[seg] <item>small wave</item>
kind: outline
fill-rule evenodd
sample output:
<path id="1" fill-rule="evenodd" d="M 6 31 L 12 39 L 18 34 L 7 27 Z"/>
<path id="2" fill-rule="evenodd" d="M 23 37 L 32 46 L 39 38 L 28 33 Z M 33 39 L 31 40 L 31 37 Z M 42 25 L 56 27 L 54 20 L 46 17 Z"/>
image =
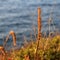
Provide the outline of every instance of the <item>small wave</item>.
<path id="1" fill-rule="evenodd" d="M 50 6 L 60 6 L 60 3 L 56 4 L 32 4 L 28 6 L 30 7 L 34 7 L 43 6 L 41 7 Z"/>

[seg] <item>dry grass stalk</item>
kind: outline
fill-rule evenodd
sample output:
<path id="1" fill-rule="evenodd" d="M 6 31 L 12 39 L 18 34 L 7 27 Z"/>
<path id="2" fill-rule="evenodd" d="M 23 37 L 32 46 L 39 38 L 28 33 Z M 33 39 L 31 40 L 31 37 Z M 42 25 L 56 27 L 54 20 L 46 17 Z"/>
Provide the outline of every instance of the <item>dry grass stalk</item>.
<path id="1" fill-rule="evenodd" d="M 25 35 L 23 35 L 24 37 L 24 46 L 25 48 L 28 44 L 27 39 Z"/>
<path id="2" fill-rule="evenodd" d="M 37 53 L 39 49 L 39 41 L 41 38 L 41 10 L 42 9 L 38 8 L 38 22 L 37 20 L 38 24 L 38 35 L 37 46 L 36 52 L 36 56 L 35 60 L 39 60 L 38 53 Z"/>
<path id="3" fill-rule="evenodd" d="M 5 55 L 5 51 L 3 46 L 0 46 L 0 51 L 1 51 L 3 55 Z"/>
<path id="4" fill-rule="evenodd" d="M 6 56 L 6 54 L 3 46 L 0 46 L 0 60 L 5 60 Z"/>
<path id="5" fill-rule="evenodd" d="M 13 45 L 16 46 L 16 35 L 14 31 L 10 31 L 8 36 L 6 37 L 6 41 L 4 42 L 4 46 L 5 46 L 7 41 L 8 41 L 10 34 L 13 38 Z"/>
<path id="6" fill-rule="evenodd" d="M 13 43 L 15 47 L 16 45 L 16 35 L 14 31 L 10 31 L 9 34 L 10 35 L 13 37 Z"/>
<path id="7" fill-rule="evenodd" d="M 48 39 L 47 37 L 44 45 L 44 50 L 45 50 L 49 49 L 50 41 L 49 37 Z"/>
<path id="8" fill-rule="evenodd" d="M 36 28 L 33 24 L 33 28 L 32 26 L 33 29 L 35 40 L 37 39 L 36 32 Z"/>

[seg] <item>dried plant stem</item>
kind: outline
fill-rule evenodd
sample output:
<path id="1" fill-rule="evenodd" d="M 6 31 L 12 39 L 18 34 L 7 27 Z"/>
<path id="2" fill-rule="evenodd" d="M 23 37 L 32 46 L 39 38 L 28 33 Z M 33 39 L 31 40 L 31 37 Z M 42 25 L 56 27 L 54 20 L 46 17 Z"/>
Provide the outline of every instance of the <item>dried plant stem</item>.
<path id="1" fill-rule="evenodd" d="M 28 43 L 27 40 L 26 36 L 24 35 L 23 34 L 24 38 L 24 47 L 26 47 Z"/>
<path id="2" fill-rule="evenodd" d="M 5 55 L 5 51 L 3 46 L 0 46 L 0 51 L 1 51 L 3 55 Z"/>
<path id="3" fill-rule="evenodd" d="M 8 41 L 10 34 L 13 38 L 13 45 L 16 46 L 16 35 L 14 31 L 10 31 L 8 36 L 6 37 L 6 41 L 4 42 L 4 46 L 5 46 L 7 41 Z"/>
<path id="4" fill-rule="evenodd" d="M 0 60 L 5 60 L 6 56 L 6 54 L 5 50 L 3 46 L 0 46 Z"/>
<path id="5" fill-rule="evenodd" d="M 33 23 L 33 28 L 32 26 L 33 30 L 35 39 L 35 41 L 37 37 L 36 34 L 36 28 Z"/>

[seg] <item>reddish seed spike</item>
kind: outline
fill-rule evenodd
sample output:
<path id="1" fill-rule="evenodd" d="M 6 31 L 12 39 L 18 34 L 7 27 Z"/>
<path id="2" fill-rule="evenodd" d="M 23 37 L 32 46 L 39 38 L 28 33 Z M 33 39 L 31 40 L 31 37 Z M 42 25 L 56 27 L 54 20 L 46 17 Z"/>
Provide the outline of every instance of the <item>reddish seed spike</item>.
<path id="1" fill-rule="evenodd" d="M 39 48 L 39 41 L 41 38 L 41 10 L 42 9 L 38 8 L 38 17 L 37 21 L 38 25 L 38 34 L 37 39 L 38 37 L 37 42 L 36 54 L 36 58 L 33 60 L 39 60 L 38 52 Z"/>
<path id="2" fill-rule="evenodd" d="M 41 36 L 41 10 L 42 9 L 38 8 L 38 40 L 40 40 Z"/>

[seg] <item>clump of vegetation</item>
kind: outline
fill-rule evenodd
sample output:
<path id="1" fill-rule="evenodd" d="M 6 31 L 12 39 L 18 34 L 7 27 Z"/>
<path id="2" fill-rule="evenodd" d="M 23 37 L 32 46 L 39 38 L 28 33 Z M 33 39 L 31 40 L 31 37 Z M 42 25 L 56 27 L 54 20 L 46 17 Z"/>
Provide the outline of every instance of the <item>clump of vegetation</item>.
<path id="1" fill-rule="evenodd" d="M 9 53 L 7 57 L 11 58 L 11 60 L 36 60 L 35 56 L 36 58 L 36 50 L 37 52 L 39 60 L 60 60 L 60 36 L 56 36 L 52 38 L 41 38 L 41 40 L 39 42 L 39 47 L 38 52 L 36 49 L 37 45 L 37 43 L 35 42 L 29 42 L 26 47 L 22 46 L 24 47 L 20 47 L 22 48 L 18 50 L 13 50 L 10 54 Z"/>

